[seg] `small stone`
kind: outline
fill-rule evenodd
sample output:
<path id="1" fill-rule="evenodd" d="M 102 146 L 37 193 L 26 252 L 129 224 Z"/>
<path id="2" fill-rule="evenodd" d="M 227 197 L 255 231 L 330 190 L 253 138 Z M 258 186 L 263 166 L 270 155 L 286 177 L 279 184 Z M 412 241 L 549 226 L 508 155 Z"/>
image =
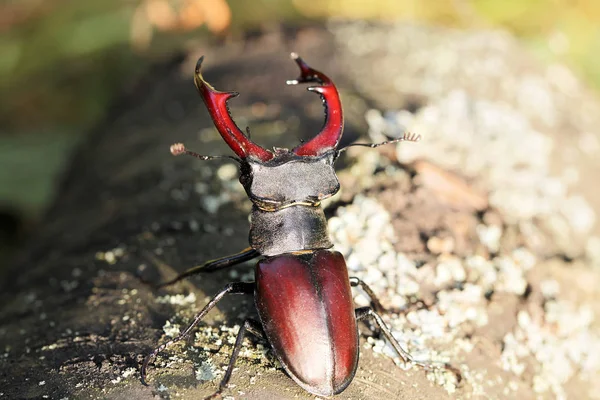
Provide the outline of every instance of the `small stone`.
<path id="1" fill-rule="evenodd" d="M 432 237 L 428 239 L 427 243 L 427 247 L 433 254 L 452 253 L 455 243 L 453 238 L 448 236 L 443 238 L 437 237 Z"/>
<path id="2" fill-rule="evenodd" d="M 222 181 L 228 181 L 232 180 L 236 178 L 238 174 L 238 169 L 235 165 L 231 164 L 225 164 L 221 166 L 220 166 L 217 171 L 217 177 Z"/>

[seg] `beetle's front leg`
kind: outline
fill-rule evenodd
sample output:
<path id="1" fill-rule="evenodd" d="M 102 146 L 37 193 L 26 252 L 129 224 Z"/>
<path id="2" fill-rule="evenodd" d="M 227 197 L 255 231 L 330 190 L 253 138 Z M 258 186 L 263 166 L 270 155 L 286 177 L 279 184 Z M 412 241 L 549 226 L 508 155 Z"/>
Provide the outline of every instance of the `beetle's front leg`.
<path id="1" fill-rule="evenodd" d="M 208 273 L 217 271 L 227 267 L 243 263 L 259 256 L 261 254 L 249 246 L 240 252 L 209 261 L 208 261 L 203 264 L 193 267 L 187 270 L 173 278 L 155 285 L 156 289 L 171 285 L 191 276 L 201 273 Z M 158 259 L 151 253 L 144 253 L 144 256 L 150 260 L 154 264 L 159 266 L 164 263 Z"/>
<path id="2" fill-rule="evenodd" d="M 234 283 L 230 283 L 213 298 L 195 317 L 192 323 L 176 337 L 159 346 L 148 355 L 144 360 L 141 367 L 141 380 L 144 385 L 148 385 L 145 381 L 147 366 L 156 355 L 171 345 L 187 337 L 190 333 L 211 309 L 215 307 L 218 302 L 227 294 L 253 294 L 255 286 L 254 282 L 238 282 Z"/>

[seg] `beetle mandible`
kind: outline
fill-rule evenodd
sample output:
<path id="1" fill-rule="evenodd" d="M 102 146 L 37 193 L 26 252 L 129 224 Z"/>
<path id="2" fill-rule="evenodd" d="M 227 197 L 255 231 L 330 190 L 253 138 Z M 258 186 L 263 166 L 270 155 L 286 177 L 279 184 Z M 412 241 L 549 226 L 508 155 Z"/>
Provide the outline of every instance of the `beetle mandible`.
<path id="1" fill-rule="evenodd" d="M 236 254 L 213 260 L 185 272 L 160 286 L 165 286 L 197 273 L 214 271 L 260 257 L 255 269 L 255 282 L 238 282 L 228 284 L 196 315 L 192 323 L 176 337 L 159 346 L 144 359 L 141 370 L 141 379 L 144 385 L 148 363 L 162 350 L 187 336 L 209 311 L 227 294 L 253 294 L 260 321 L 248 318 L 240 328 L 227 369 L 221 381 L 219 392 L 227 386 L 246 333 L 251 333 L 268 341 L 284 369 L 295 382 L 308 392 L 322 397 L 341 393 L 352 381 L 358 364 L 359 352 L 358 321 L 370 318 L 376 323 L 399 356 L 405 360 L 429 369 L 433 364 L 416 361 L 399 344 L 380 316 L 384 310 L 372 291 L 362 280 L 349 276 L 343 256 L 335 250 L 328 236 L 327 224 L 321 202 L 338 192 L 339 184 L 333 164 L 344 148 L 337 149 L 343 130 L 342 106 L 336 87 L 326 75 L 310 67 L 296 54 L 290 55 L 300 69 L 300 76 L 286 84 L 312 83 L 308 90 L 320 94 L 325 108 L 325 124 L 315 137 L 291 150 L 278 148 L 267 150 L 256 144 L 237 127 L 228 110 L 227 101 L 239 93 L 216 91 L 201 75 L 202 56 L 196 65 L 194 82 L 220 135 L 237 156 L 230 156 L 240 164 L 240 181 L 252 203 L 249 247 Z M 371 307 L 354 308 L 351 287 L 360 286 L 371 299 Z M 216 158 L 188 151 L 182 143 L 171 145 L 171 153 L 175 155 L 186 154 L 205 160 Z M 371 147 L 402 141 L 419 141 L 418 135 L 406 134 L 400 138 L 377 144 L 354 144 Z M 439 365 L 456 372 L 453 367 L 443 363 Z"/>

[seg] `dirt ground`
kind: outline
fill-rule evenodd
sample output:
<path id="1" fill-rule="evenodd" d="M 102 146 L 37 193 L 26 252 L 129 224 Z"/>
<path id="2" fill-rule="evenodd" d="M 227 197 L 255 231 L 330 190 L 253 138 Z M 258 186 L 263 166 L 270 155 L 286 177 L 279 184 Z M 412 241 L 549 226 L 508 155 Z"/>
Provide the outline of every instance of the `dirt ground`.
<path id="1" fill-rule="evenodd" d="M 253 139 L 264 146 L 290 147 L 318 131 L 324 115 L 318 97 L 283 83 L 298 74 L 287 54 L 293 50 L 333 78 L 341 92 L 347 118 L 343 143 L 374 140 L 408 129 L 424 136 L 421 142 L 371 150 L 353 147 L 337 164 L 343 191 L 325 206 L 334 247 L 344 254 L 351 273 L 370 284 L 391 312 L 384 318 L 400 341 L 415 357 L 449 362 L 461 370 L 461 383 L 445 371 L 426 372 L 393 359 L 383 340 L 361 326 L 361 354 L 356 378 L 338 399 L 520 398 L 597 398 L 600 367 L 599 296 L 600 239 L 595 213 L 600 207 L 600 192 L 594 184 L 600 165 L 595 154 L 600 102 L 562 67 L 539 65 L 511 38 L 499 32 L 459 32 L 403 24 L 335 23 L 325 28 L 277 29 L 231 43 L 210 44 L 156 69 L 130 92 L 77 152 L 52 209 L 4 281 L 0 302 L 0 399 L 62 399 L 203 398 L 215 392 L 241 321 L 254 313 L 252 299 L 239 296 L 224 299 L 201 325 L 194 337 L 163 352 L 149 368 L 148 388 L 139 383 L 139 363 L 148 352 L 184 327 L 213 294 L 231 280 L 253 280 L 252 263 L 193 278 L 159 291 L 142 282 L 162 280 L 201 262 L 246 248 L 249 205 L 231 164 L 170 157 L 169 144 L 179 141 L 204 154 L 228 154 L 192 85 L 192 70 L 198 55 L 205 54 L 205 77 L 218 89 L 243 93 L 229 104 L 239 126 L 251 126 Z M 247 341 L 224 399 L 314 399 L 285 375 L 265 342 Z M 356 303 L 362 305 L 366 298 L 357 291 Z"/>

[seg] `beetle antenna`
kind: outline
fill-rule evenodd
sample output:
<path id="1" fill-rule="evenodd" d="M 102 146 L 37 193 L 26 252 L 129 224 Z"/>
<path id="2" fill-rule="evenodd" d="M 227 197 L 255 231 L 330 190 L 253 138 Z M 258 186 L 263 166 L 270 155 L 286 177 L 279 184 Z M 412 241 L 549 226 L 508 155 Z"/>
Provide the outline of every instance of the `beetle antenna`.
<path id="1" fill-rule="evenodd" d="M 374 148 L 384 145 L 396 143 L 405 141 L 410 142 L 417 142 L 422 139 L 421 135 L 408 132 L 405 132 L 402 137 L 391 140 L 378 143 L 354 143 L 337 150 L 338 155 L 344 151 L 345 151 L 350 147 L 354 146 L 358 146 Z"/>
<path id="2" fill-rule="evenodd" d="M 228 155 L 212 156 L 201 155 L 195 152 L 186 149 L 184 143 L 176 143 L 170 146 L 170 151 L 172 155 L 177 156 L 184 154 L 189 155 L 202 160 L 210 160 L 228 158 L 233 160 L 241 164 L 241 160 L 237 157 Z"/>

